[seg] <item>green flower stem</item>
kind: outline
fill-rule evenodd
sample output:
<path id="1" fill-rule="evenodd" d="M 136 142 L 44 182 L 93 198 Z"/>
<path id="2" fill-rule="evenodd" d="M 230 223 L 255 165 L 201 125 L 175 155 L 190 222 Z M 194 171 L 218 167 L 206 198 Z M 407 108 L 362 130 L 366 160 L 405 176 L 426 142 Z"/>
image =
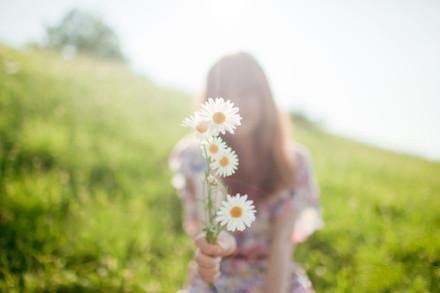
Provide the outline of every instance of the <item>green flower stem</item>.
<path id="1" fill-rule="evenodd" d="M 212 244 L 216 243 L 218 235 L 222 229 L 220 224 L 215 223 L 215 210 L 212 192 L 214 188 L 218 187 L 217 181 L 211 178 L 215 178 L 210 166 L 211 164 L 211 159 L 208 155 L 206 145 L 202 145 L 202 147 L 207 165 L 207 168 L 204 175 L 204 179 L 207 193 L 207 202 L 205 206 L 205 210 L 207 215 L 207 227 L 205 227 L 206 234 L 206 238 L 207 242 Z M 219 292 L 213 282 L 209 286 L 213 293 Z M 223 186 L 222 190 L 225 196 L 227 193 L 227 189 Z"/>
<path id="2" fill-rule="evenodd" d="M 207 187 L 207 201 L 206 212 L 207 216 L 208 224 L 206 228 L 206 238 L 209 243 L 215 243 L 219 232 L 215 224 L 215 218 L 214 220 L 215 215 L 213 197 L 212 191 L 216 184 L 210 181 L 210 174 L 212 178 L 212 171 L 210 167 L 211 161 L 208 155 L 205 144 L 203 146 L 204 156 L 207 164 L 207 168 L 205 172 L 205 176 L 204 180 Z"/>

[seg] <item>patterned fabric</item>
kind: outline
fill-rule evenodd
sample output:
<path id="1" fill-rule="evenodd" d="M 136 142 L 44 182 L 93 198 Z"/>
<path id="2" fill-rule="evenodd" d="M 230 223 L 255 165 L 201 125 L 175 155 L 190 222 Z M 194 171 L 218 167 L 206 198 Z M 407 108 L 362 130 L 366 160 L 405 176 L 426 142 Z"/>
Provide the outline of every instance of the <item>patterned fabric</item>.
<path id="1" fill-rule="evenodd" d="M 242 232 L 233 233 L 237 241 L 237 252 L 233 255 L 222 260 L 221 267 L 221 276 L 215 283 L 220 292 L 252 292 L 263 284 L 265 275 L 270 244 L 270 228 L 271 220 L 290 204 L 297 214 L 292 233 L 292 244 L 297 244 L 307 239 L 314 231 L 322 226 L 321 213 L 319 203 L 319 191 L 313 176 L 310 159 L 308 154 L 304 147 L 297 144 L 292 147 L 292 154 L 295 158 L 296 167 L 294 188 L 288 189 L 273 197 L 265 204 L 257 207 L 256 220 L 251 227 Z M 185 229 L 190 234 L 195 234 L 198 230 L 201 222 L 205 217 L 203 207 L 199 198 L 202 193 L 202 178 L 206 165 L 197 142 L 194 137 L 186 137 L 177 144 L 170 157 L 170 167 L 175 173 L 172 183 L 177 190 L 183 204 L 185 213 Z M 292 261 L 292 267 L 290 292 L 313 292 L 312 286 L 304 270 L 296 263 Z M 192 262 L 190 265 L 187 288 L 181 292 L 212 292 L 199 277 Z M 221 194 L 215 194 L 217 202 L 221 202 Z"/>

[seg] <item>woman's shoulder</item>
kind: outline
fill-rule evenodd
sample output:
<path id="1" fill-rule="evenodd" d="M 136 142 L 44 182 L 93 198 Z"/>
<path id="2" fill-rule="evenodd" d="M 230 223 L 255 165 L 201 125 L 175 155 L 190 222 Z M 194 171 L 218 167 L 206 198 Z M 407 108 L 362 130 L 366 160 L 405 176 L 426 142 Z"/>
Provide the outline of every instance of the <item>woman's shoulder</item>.
<path id="1" fill-rule="evenodd" d="M 171 152 L 169 159 L 169 165 L 172 170 L 178 172 L 182 173 L 188 176 L 197 174 L 203 172 L 205 167 L 205 162 L 202 157 L 199 144 L 197 139 L 192 135 L 187 135 L 178 141 Z"/>
<path id="2" fill-rule="evenodd" d="M 190 152 L 193 152 L 198 149 L 198 142 L 195 136 L 193 135 L 187 135 L 182 138 L 176 143 L 172 152 L 172 156 L 174 154 L 178 154 Z"/>
<path id="3" fill-rule="evenodd" d="M 293 157 L 294 162 L 296 171 L 299 171 L 303 169 L 307 169 L 311 167 L 311 155 L 307 147 L 302 144 L 298 143 L 292 143 L 290 146 L 290 151 Z"/>

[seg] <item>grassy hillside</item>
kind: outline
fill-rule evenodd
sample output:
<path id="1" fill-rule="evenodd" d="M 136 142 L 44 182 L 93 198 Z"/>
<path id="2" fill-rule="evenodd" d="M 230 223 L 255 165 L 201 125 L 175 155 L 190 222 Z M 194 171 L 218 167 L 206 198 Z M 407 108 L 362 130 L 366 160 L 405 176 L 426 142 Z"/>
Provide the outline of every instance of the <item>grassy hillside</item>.
<path id="1" fill-rule="evenodd" d="M 192 256 L 191 243 L 181 230 L 181 206 L 169 182 L 171 174 L 167 167 L 167 157 L 173 145 L 186 131 L 178 125 L 191 110 L 190 97 L 174 90 L 157 86 L 147 79 L 133 75 L 125 66 L 80 58 L 65 61 L 47 51 L 22 53 L 0 46 L 0 291 L 41 290 L 75 291 L 79 290 L 173 292 L 184 283 L 187 262 Z M 440 164 L 380 150 L 328 134 L 310 125 L 298 122 L 295 128 L 295 137 L 310 149 L 321 188 L 326 227 L 297 249 L 295 257 L 304 264 L 318 291 L 349 292 L 432 291 L 439 286 L 440 270 Z"/>

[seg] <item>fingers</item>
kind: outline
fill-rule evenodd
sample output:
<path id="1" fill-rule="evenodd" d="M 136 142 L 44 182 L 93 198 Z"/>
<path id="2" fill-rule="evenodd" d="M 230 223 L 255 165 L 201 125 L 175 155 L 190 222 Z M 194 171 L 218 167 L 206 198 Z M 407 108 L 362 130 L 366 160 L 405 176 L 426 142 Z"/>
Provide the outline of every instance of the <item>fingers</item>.
<path id="1" fill-rule="evenodd" d="M 209 283 L 213 283 L 220 275 L 220 265 L 221 257 L 227 256 L 232 254 L 236 249 L 236 241 L 234 237 L 230 234 L 224 231 L 221 231 L 217 238 L 217 243 L 213 244 L 207 242 L 205 233 L 201 233 L 195 237 L 194 242 L 197 247 L 195 258 L 196 264 L 197 262 L 198 272 L 200 276 L 205 282 Z"/>
<path id="2" fill-rule="evenodd" d="M 211 256 L 220 257 L 231 255 L 236 249 L 236 241 L 234 237 L 230 234 L 222 230 L 218 236 L 216 244 L 211 244 L 207 242 L 205 234 L 199 234 L 195 239 L 195 245 L 200 249 L 203 254 Z"/>
<path id="3" fill-rule="evenodd" d="M 234 253 L 236 249 L 237 246 L 235 238 L 229 233 L 222 230 L 218 236 L 217 244 L 222 248 L 221 256 L 228 256 Z"/>
<path id="4" fill-rule="evenodd" d="M 218 256 L 222 256 L 223 250 L 223 248 L 217 244 L 212 244 L 208 243 L 206 239 L 204 234 L 199 234 L 195 239 L 195 244 L 200 250 L 203 254 L 216 257 Z"/>
<path id="5" fill-rule="evenodd" d="M 208 256 L 204 254 L 199 250 L 201 249 L 197 249 L 195 257 L 195 260 L 198 266 L 198 272 L 200 276 L 205 282 L 209 283 L 213 283 L 220 275 L 220 258 L 218 257 L 214 257 Z"/>
<path id="6" fill-rule="evenodd" d="M 202 280 L 209 284 L 214 283 L 217 278 L 219 278 L 220 274 L 219 270 L 217 269 L 208 269 L 200 268 L 200 266 L 198 272 Z"/>
<path id="7" fill-rule="evenodd" d="M 195 260 L 199 266 L 208 269 L 210 269 L 219 267 L 221 258 L 217 257 L 211 257 L 204 254 L 198 249 L 197 249 L 195 257 Z"/>

